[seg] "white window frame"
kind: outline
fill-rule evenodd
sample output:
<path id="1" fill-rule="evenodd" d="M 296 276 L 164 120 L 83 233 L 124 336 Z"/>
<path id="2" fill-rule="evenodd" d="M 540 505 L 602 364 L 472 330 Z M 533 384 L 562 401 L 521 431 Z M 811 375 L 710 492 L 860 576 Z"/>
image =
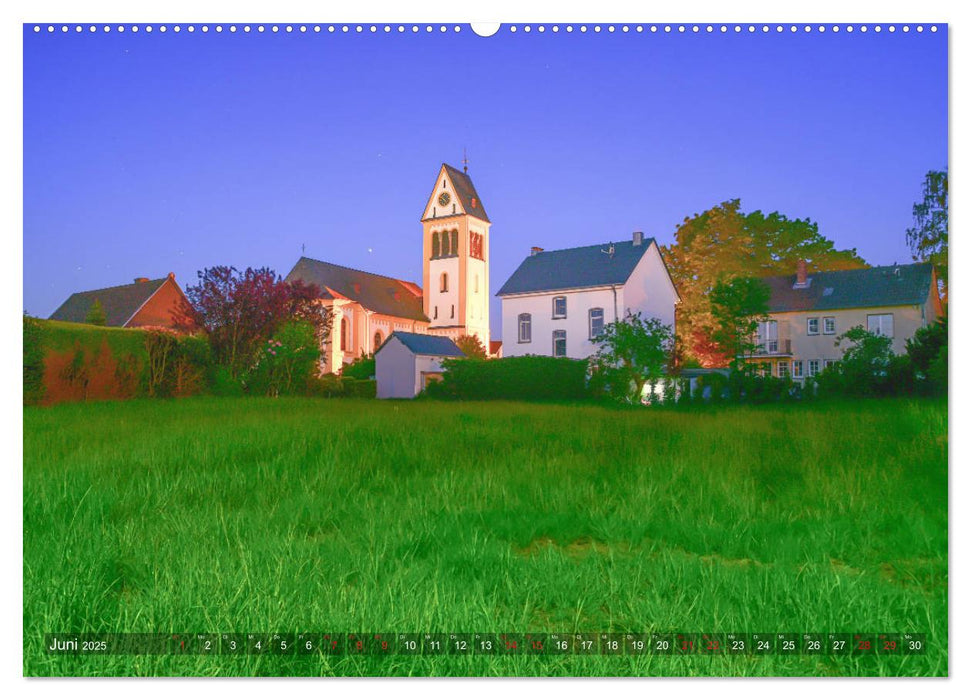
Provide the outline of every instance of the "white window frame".
<path id="1" fill-rule="evenodd" d="M 552 298 L 552 319 L 563 319 L 567 318 L 567 296 L 557 296 Z M 557 315 L 557 304 L 558 300 L 562 300 L 563 306 L 563 311 L 562 315 Z"/>
<path id="2" fill-rule="evenodd" d="M 778 360 L 776 364 L 777 374 L 778 378 L 783 378 L 790 375 L 790 364 L 788 360 Z M 782 372 L 783 368 L 785 368 L 785 372 Z"/>
<path id="3" fill-rule="evenodd" d="M 807 376 L 811 376 L 810 377 L 818 375 L 820 370 L 820 359 L 815 359 L 813 360 L 808 360 L 807 365 Z"/>
<path id="4" fill-rule="evenodd" d="M 605 318 L 604 309 L 601 307 L 591 307 L 588 312 L 588 331 L 590 340 L 595 340 L 596 337 L 602 333 L 605 326 L 604 322 Z M 600 318 L 600 329 L 599 333 L 594 333 L 593 322 L 594 324 L 594 312 L 599 312 Z"/>
<path id="5" fill-rule="evenodd" d="M 531 313 L 522 313 L 518 315 L 518 343 L 525 344 L 531 343 Z M 526 332 L 524 334 L 524 327 Z"/>
<path id="6" fill-rule="evenodd" d="M 823 369 L 824 369 L 833 365 L 837 362 L 837 360 L 831 359 L 825 359 L 821 362 L 823 362 Z"/>
<path id="7" fill-rule="evenodd" d="M 883 313 L 879 314 L 867 314 L 867 331 L 878 335 L 882 335 L 890 338 L 894 338 L 894 319 L 892 313 Z M 889 333 L 885 331 L 888 324 L 889 326 Z"/>
<path id="8" fill-rule="evenodd" d="M 835 335 L 836 331 L 836 322 L 835 317 L 822 317 L 823 325 L 822 334 L 824 335 Z"/>
<path id="9" fill-rule="evenodd" d="M 792 372 L 792 377 L 795 379 L 802 379 L 804 376 L 804 360 L 793 360 L 791 368 Z"/>
<path id="10" fill-rule="evenodd" d="M 820 321 L 819 317 L 812 317 L 807 319 L 807 335 L 820 335 Z M 815 330 L 812 329 L 812 323 L 815 322 Z"/>
<path id="11" fill-rule="evenodd" d="M 560 329 L 552 331 L 552 343 L 553 357 L 567 357 L 567 334 L 565 330 Z M 556 349 L 558 340 L 562 339 L 563 345 L 563 355 L 558 354 Z"/>

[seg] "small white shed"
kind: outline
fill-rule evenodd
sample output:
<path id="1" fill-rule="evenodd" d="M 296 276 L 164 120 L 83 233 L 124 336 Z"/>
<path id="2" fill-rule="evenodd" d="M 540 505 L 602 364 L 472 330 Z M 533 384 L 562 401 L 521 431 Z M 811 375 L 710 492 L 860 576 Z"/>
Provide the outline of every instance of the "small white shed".
<path id="1" fill-rule="evenodd" d="M 413 398 L 425 388 L 428 382 L 441 380 L 443 371 L 441 363 L 444 358 L 461 357 L 465 355 L 449 337 L 394 331 L 375 353 L 376 394 L 377 398 Z"/>

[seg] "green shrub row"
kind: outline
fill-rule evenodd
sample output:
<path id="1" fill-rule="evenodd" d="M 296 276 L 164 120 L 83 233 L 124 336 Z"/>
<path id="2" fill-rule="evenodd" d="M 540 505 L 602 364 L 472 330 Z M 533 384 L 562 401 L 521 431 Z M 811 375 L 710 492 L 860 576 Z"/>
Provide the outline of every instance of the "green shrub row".
<path id="1" fill-rule="evenodd" d="M 480 400 L 578 400 L 590 398 L 586 380 L 587 362 L 583 360 L 528 355 L 524 356 L 487 360 L 468 358 L 445 360 L 443 364 L 445 370 L 442 381 L 430 384 L 424 393 L 433 398 Z"/>

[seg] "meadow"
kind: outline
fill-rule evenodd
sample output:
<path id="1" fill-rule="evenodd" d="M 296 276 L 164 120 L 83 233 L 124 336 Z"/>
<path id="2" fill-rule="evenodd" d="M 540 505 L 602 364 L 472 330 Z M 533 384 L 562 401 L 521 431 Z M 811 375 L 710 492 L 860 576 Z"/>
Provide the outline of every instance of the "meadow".
<path id="1" fill-rule="evenodd" d="M 947 675 L 947 403 L 904 399 L 700 409 L 621 410 L 588 405 L 303 399 L 198 398 L 71 404 L 24 408 L 24 675 L 513 675 L 770 675 Z M 920 632 L 928 636 L 924 655 L 504 656 L 151 655 L 74 657 L 45 654 L 43 635 L 54 632 L 675 632 Z"/>

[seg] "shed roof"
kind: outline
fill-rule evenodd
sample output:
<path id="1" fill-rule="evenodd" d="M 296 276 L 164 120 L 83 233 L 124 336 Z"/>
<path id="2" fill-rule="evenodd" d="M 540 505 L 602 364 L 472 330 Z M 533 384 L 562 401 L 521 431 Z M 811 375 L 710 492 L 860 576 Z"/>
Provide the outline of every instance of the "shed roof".
<path id="1" fill-rule="evenodd" d="M 390 335 L 385 344 L 393 338 L 397 338 L 403 345 L 416 355 L 452 357 L 464 357 L 463 353 L 451 338 L 443 336 L 396 331 Z"/>

